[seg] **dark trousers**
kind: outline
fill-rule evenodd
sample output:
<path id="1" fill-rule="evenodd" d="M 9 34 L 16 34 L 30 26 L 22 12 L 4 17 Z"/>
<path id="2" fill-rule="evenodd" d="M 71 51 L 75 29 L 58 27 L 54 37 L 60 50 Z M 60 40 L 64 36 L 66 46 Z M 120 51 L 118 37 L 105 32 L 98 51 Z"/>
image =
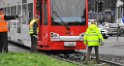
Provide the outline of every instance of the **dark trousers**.
<path id="1" fill-rule="evenodd" d="M 7 34 L 8 36 L 7 32 L 0 32 L 0 52 L 6 52 L 7 54 L 8 50 L 8 41 Z"/>
<path id="2" fill-rule="evenodd" d="M 91 52 L 93 47 L 94 47 L 95 51 L 96 59 L 98 65 L 100 63 L 99 58 L 99 53 L 98 46 L 93 46 L 89 46 L 87 52 L 86 62 L 88 62 L 90 59 Z"/>
<path id="3" fill-rule="evenodd" d="M 31 37 L 31 52 L 37 52 L 37 48 L 38 40 L 36 36 L 30 35 Z"/>

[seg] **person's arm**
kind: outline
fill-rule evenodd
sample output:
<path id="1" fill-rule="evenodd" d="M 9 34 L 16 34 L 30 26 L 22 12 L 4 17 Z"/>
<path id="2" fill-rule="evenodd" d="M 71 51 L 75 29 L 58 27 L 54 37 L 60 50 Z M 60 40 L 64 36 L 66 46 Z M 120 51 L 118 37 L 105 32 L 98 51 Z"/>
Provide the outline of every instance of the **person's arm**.
<path id="1" fill-rule="evenodd" d="M 33 25 L 34 36 L 35 35 L 37 35 L 37 29 L 38 25 L 36 21 Z"/>
<path id="2" fill-rule="evenodd" d="M 6 16 L 5 14 L 4 19 L 7 20 L 11 20 L 16 18 L 20 18 L 19 17 L 18 15 L 12 16 Z"/>
<path id="3" fill-rule="evenodd" d="M 84 44 L 87 45 L 88 44 L 87 40 L 87 36 L 89 29 L 88 27 L 85 33 L 83 38 L 84 40 Z"/>
<path id="4" fill-rule="evenodd" d="M 87 36 L 85 32 L 83 39 L 84 39 L 84 44 L 87 45 Z"/>

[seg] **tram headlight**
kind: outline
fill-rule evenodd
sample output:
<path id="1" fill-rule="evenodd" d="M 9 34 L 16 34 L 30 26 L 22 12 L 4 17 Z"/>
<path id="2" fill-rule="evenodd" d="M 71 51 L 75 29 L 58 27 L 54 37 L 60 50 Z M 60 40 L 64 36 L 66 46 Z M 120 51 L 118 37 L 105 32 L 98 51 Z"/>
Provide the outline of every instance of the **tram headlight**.
<path id="1" fill-rule="evenodd" d="M 49 34 L 51 35 L 51 39 L 59 39 L 60 38 L 59 34 L 52 32 Z"/>

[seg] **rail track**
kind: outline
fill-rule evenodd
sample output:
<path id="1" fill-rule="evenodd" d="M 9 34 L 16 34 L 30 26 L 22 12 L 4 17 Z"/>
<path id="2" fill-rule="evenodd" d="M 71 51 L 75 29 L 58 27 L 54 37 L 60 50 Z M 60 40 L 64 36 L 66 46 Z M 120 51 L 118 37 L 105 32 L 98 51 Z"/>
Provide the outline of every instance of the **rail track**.
<path id="1" fill-rule="evenodd" d="M 124 66 L 124 64 L 119 63 L 111 61 L 104 59 L 100 58 L 100 60 L 101 62 L 109 64 L 109 66 Z M 93 60 L 94 59 L 96 58 L 92 56 Z"/>
<path id="2" fill-rule="evenodd" d="M 83 61 L 84 61 L 86 57 L 84 53 L 74 52 L 76 53 L 69 53 L 65 54 L 61 53 L 57 54 L 51 54 L 49 55 L 59 59 L 72 63 L 79 65 L 80 66 L 86 66 L 84 65 L 83 65 Z M 95 62 L 93 62 L 92 63 L 92 61 L 96 58 L 93 56 L 91 56 L 91 62 L 90 64 L 92 64 L 92 66 L 124 66 L 124 64 L 123 64 L 116 62 L 108 60 L 101 58 L 100 59 L 101 64 L 95 64 Z"/>
<path id="3" fill-rule="evenodd" d="M 77 52 L 72 52 L 68 53 L 70 52 L 65 53 L 61 53 L 55 52 L 55 55 L 53 52 L 49 53 L 50 52 L 46 53 L 46 52 L 44 53 L 50 56 L 52 56 L 59 59 L 72 63 L 76 64 L 80 66 L 82 66 L 83 64 L 83 62 L 85 59 L 86 58 L 85 53 Z M 105 66 L 106 63 L 107 66 L 124 66 L 124 64 L 123 64 L 109 60 L 104 59 L 100 58 L 100 61 L 105 64 L 99 64 L 100 65 L 95 64 L 92 66 Z M 27 47 L 26 47 L 22 45 L 15 43 L 17 42 L 10 41 L 9 42 L 13 43 L 13 45 L 21 47 L 28 50 L 31 48 Z M 94 55 L 93 57 L 92 55 L 91 59 L 95 59 Z M 39 53 L 43 53 L 41 50 Z M 85 66 L 86 65 L 84 65 L 84 66 Z"/>

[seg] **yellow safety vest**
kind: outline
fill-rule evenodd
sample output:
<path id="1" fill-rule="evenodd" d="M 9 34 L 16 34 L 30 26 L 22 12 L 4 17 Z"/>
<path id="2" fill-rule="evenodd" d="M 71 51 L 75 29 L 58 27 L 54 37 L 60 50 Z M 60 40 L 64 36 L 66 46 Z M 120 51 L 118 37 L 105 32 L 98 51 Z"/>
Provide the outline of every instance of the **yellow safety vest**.
<path id="1" fill-rule="evenodd" d="M 32 19 L 29 25 L 29 33 L 32 34 L 34 33 L 33 26 L 35 22 L 38 23 L 36 19 Z M 37 26 L 37 35 L 39 31 L 38 27 Z"/>
<path id="2" fill-rule="evenodd" d="M 88 27 L 88 28 L 84 36 L 84 44 L 87 44 L 89 46 L 99 46 L 100 44 L 99 40 L 102 39 L 100 40 L 104 41 L 104 39 L 100 31 L 99 30 L 99 29 L 96 25 L 92 24 Z"/>

